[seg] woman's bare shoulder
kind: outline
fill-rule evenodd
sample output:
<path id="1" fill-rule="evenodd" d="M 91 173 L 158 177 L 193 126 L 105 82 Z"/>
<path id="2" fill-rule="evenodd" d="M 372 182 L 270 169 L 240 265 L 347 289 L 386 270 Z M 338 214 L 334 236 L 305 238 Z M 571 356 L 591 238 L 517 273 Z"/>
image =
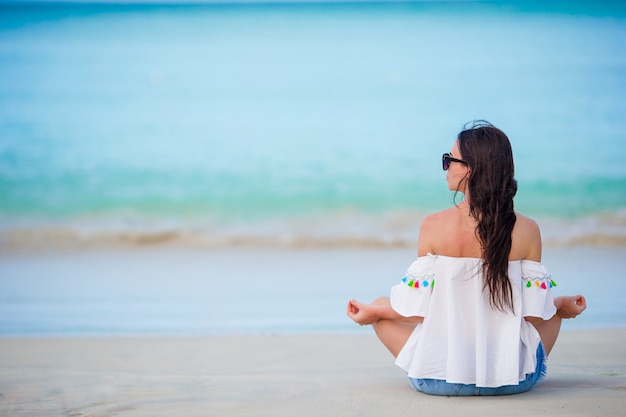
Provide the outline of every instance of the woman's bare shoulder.
<path id="1" fill-rule="evenodd" d="M 458 207 L 452 207 L 450 208 L 431 213 L 425 216 L 423 223 L 427 223 L 429 224 L 433 223 L 444 222 L 448 220 L 458 211 Z"/>
<path id="2" fill-rule="evenodd" d="M 424 231 L 437 230 L 444 226 L 449 225 L 451 220 L 454 215 L 453 210 L 449 209 L 439 211 L 435 212 L 426 215 L 422 221 L 420 230 Z"/>
<path id="3" fill-rule="evenodd" d="M 449 209 L 444 210 L 432 213 L 424 217 L 420 229 L 418 241 L 418 255 L 423 256 L 429 253 L 438 253 L 439 246 L 443 237 L 448 235 L 447 231 L 453 223 L 452 219 L 455 214 L 453 210 Z"/>
<path id="4" fill-rule="evenodd" d="M 538 225 L 536 221 L 531 218 L 520 213 L 516 212 L 516 228 L 519 227 L 524 231 L 530 234 L 540 234 L 540 230 Z"/>
<path id="5" fill-rule="evenodd" d="M 524 259 L 533 260 L 539 262 L 541 261 L 542 246 L 540 229 L 536 221 L 531 218 L 520 213 L 516 213 L 516 221 L 512 237 L 513 243 L 511 251 L 511 259 Z"/>

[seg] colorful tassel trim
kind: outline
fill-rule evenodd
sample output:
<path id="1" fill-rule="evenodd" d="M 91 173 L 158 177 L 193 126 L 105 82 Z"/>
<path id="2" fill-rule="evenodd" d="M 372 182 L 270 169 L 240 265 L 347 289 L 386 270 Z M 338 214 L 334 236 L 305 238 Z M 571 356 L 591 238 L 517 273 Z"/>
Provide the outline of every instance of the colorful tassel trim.
<path id="1" fill-rule="evenodd" d="M 402 282 L 406 283 L 409 287 L 414 288 L 421 288 L 419 287 L 425 288 L 429 287 L 434 288 L 435 282 L 434 278 L 426 277 L 428 278 L 412 277 L 410 278 L 406 276 L 402 278 Z"/>
<path id="2" fill-rule="evenodd" d="M 534 286 L 542 289 L 546 289 L 551 288 L 557 286 L 557 283 L 553 280 L 552 280 L 550 276 L 546 276 L 542 277 L 524 277 L 523 280 L 527 281 L 525 285 L 528 289 Z"/>

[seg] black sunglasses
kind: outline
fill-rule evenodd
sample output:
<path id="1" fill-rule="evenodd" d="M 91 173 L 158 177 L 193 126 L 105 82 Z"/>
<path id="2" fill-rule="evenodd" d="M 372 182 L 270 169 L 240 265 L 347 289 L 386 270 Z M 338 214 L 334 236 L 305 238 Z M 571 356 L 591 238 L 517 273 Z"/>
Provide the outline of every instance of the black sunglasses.
<path id="1" fill-rule="evenodd" d="M 460 159 L 455 158 L 451 157 L 450 153 L 444 153 L 442 156 L 442 166 L 444 171 L 448 170 L 451 162 L 458 162 L 467 165 L 469 164 L 467 162 Z"/>

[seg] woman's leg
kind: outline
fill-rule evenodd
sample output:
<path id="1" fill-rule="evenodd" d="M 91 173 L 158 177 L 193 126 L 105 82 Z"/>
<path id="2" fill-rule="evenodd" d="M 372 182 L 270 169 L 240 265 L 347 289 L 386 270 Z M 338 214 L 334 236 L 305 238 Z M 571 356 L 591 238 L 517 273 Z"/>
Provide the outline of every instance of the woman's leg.
<path id="1" fill-rule="evenodd" d="M 578 295 L 574 296 L 564 296 L 556 297 L 554 301 L 557 312 L 551 319 L 538 322 L 532 322 L 540 335 L 542 341 L 547 354 L 549 355 L 557 340 L 563 318 L 575 318 L 586 309 L 586 301 L 583 295 Z"/>
<path id="2" fill-rule="evenodd" d="M 381 341 L 393 355 L 396 358 L 406 343 L 411 334 L 416 327 L 416 323 L 410 323 L 397 320 L 385 319 L 381 319 L 372 324 L 372 325 L 378 337 Z M 380 297 L 373 301 L 372 304 L 381 305 L 390 305 L 389 297 Z"/>
<path id="3" fill-rule="evenodd" d="M 542 321 L 537 323 L 533 323 L 539 334 L 547 355 L 549 355 L 557 340 L 560 330 L 562 319 L 557 313 L 551 319 Z"/>

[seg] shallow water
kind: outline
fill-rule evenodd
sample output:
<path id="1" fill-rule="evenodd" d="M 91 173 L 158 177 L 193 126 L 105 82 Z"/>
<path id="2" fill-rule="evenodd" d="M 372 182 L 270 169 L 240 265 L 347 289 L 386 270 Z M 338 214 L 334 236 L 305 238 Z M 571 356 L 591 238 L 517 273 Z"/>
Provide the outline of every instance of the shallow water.
<path id="1" fill-rule="evenodd" d="M 351 297 L 367 303 L 380 295 L 388 295 L 391 287 L 400 281 L 414 257 L 414 250 L 188 250 L 158 248 L 132 251 L 94 251 L 0 256 L 0 336 L 206 335 L 235 334 L 368 332 L 372 329 L 358 327 L 346 315 L 347 302 Z M 626 287 L 622 277 L 626 252 L 623 248 L 598 249 L 577 247 L 546 250 L 544 261 L 558 285 L 552 289 L 554 295 L 584 294 L 589 308 L 577 319 L 564 321 L 562 330 L 625 327 L 626 309 L 621 299 Z"/>

